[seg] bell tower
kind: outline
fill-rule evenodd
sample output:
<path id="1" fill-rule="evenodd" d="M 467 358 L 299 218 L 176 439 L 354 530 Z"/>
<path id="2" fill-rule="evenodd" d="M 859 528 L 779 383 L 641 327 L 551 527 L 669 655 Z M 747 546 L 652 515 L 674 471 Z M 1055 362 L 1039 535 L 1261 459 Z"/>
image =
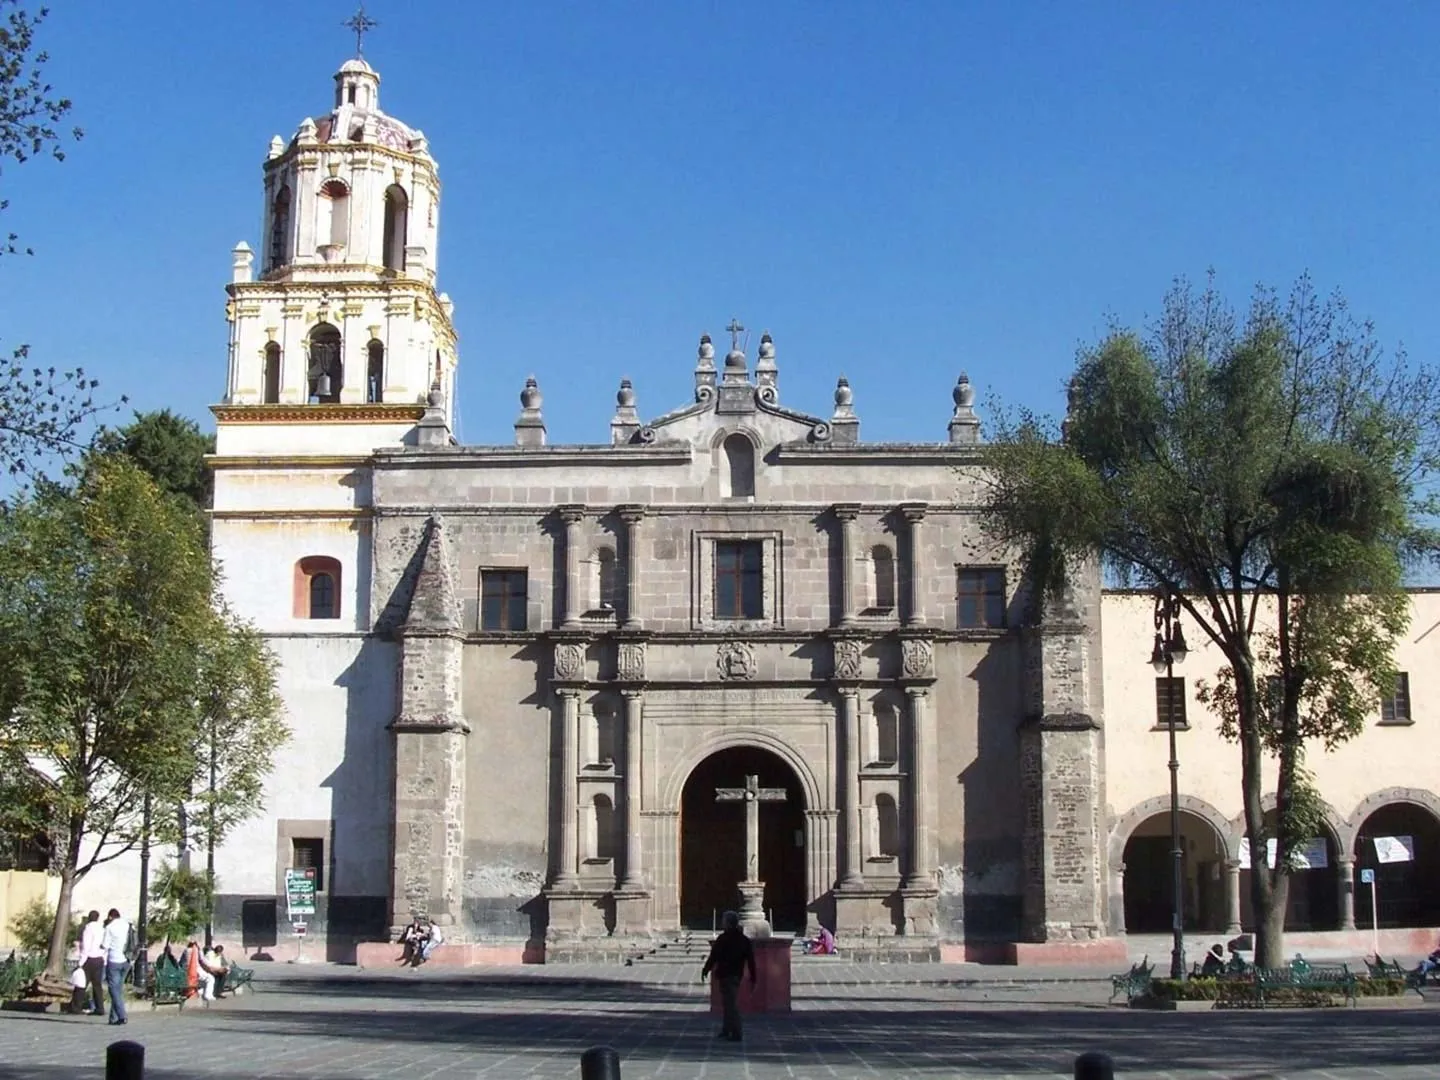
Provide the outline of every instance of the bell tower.
<path id="1" fill-rule="evenodd" d="M 428 440 L 452 430 L 456 347 L 451 300 L 436 290 L 439 193 L 438 169 L 423 133 L 384 113 L 379 105 L 380 75 L 361 57 L 346 61 L 334 76 L 333 105 L 328 114 L 303 120 L 288 143 L 275 135 L 263 166 L 263 216 L 258 253 L 243 241 L 234 249 L 226 315 L 230 327 L 227 387 L 221 404 L 216 406 L 218 453 L 354 453 L 417 440 L 416 424 L 425 416 Z M 315 425 L 336 426 L 317 438 Z"/>

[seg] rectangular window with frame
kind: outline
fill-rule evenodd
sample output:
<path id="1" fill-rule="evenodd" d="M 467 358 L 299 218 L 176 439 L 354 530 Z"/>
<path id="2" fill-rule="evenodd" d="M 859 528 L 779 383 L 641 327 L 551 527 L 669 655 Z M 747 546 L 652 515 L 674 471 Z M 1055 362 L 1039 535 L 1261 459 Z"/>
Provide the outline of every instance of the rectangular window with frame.
<path id="1" fill-rule="evenodd" d="M 764 618 L 763 599 L 763 558 L 764 546 L 761 541 L 716 541 L 714 547 L 714 617 L 718 619 L 736 619 L 756 620 Z"/>
<path id="2" fill-rule="evenodd" d="M 958 601 L 958 627 L 962 629 L 1004 629 L 1006 621 L 1006 581 L 1004 568 L 982 568 L 960 567 L 958 571 L 957 597 Z"/>
<path id="3" fill-rule="evenodd" d="M 1396 672 L 1394 692 L 1381 698 L 1381 724 L 1390 725 L 1407 725 L 1412 723 L 1410 695 L 1408 679 L 1408 672 Z"/>
<path id="4" fill-rule="evenodd" d="M 481 569 L 481 582 L 480 629 L 488 631 L 525 631 L 527 627 L 528 573 L 522 569 Z"/>
<path id="5" fill-rule="evenodd" d="M 1172 725 L 1179 730 L 1187 727 L 1185 678 L 1181 677 L 1162 677 L 1155 678 L 1156 720 L 1156 727 L 1163 728 Z"/>
<path id="6" fill-rule="evenodd" d="M 314 870 L 315 892 L 323 892 L 325 887 L 325 875 L 324 840 L 319 838 L 292 838 L 292 866 L 298 870 Z"/>

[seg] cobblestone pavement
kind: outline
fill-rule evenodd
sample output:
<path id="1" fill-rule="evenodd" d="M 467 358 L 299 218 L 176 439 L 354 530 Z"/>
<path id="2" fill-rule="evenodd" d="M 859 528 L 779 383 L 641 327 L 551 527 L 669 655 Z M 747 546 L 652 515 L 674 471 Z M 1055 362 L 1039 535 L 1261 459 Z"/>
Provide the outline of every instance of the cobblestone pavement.
<path id="1" fill-rule="evenodd" d="M 210 1008 L 134 1008 L 130 1025 L 117 1030 L 94 1018 L 0 1013 L 0 1079 L 100 1078 L 106 1044 L 121 1035 L 146 1045 L 146 1077 L 153 1079 L 307 1077 L 325 1080 L 576 1077 L 581 1051 L 604 1043 L 620 1051 L 623 1078 L 786 1080 L 912 1077 L 981 1078 L 1070 1076 L 1076 1054 L 1096 1048 L 1112 1055 L 1122 1077 L 1330 1078 L 1433 1077 L 1440 1071 L 1434 1040 L 1440 1002 L 1400 1009 L 1277 1010 L 1260 1013 L 1148 1013 L 1105 1005 L 1109 987 L 1089 977 L 951 965 L 876 967 L 829 964 L 796 967 L 795 1011 L 786 1017 L 750 1018 L 743 1046 L 716 1040 L 702 985 L 691 967 L 514 969 L 501 971 L 390 973 L 326 967 L 268 969 L 257 992 Z"/>

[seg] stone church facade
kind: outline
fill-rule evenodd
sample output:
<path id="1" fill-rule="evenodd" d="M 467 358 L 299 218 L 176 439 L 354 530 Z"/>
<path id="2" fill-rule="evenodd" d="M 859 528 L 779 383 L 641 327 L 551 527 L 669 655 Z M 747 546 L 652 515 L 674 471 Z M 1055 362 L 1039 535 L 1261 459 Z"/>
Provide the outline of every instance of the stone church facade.
<path id="1" fill-rule="evenodd" d="M 523 387 L 511 445 L 459 446 L 451 433 L 456 348 L 450 299 L 435 289 L 439 172 L 424 135 L 379 110 L 379 75 L 358 59 L 337 72 L 334 110 L 272 144 L 265 166 L 264 258 L 240 244 L 229 289 L 230 377 L 217 416 L 213 542 L 234 604 L 266 632 L 277 655 L 294 735 L 272 780 L 265 814 L 241 827 L 218 855 L 223 924 L 241 932 L 293 866 L 314 865 L 322 880 L 315 930 L 334 943 L 378 940 L 418 912 L 448 927 L 449 941 L 524 943 L 551 958 L 609 953 L 688 927 L 709 929 L 743 877 L 765 880 L 765 909 L 777 930 L 813 931 L 822 923 L 864 950 L 936 957 L 942 942 L 1092 943 L 1107 927 L 1098 578 L 1036 623 L 1013 559 L 987 541 L 977 510 L 985 458 L 971 386 L 961 374 L 949 418 L 937 409 L 934 443 L 866 444 L 843 376 L 821 416 L 782 404 L 778 348 L 767 332 L 749 357 L 743 328 L 732 322 L 724 355 L 703 335 L 693 360 L 693 400 L 652 420 L 643 419 L 631 384 L 622 381 L 603 443 L 561 446 L 548 438 L 537 380 Z M 761 807 L 758 865 L 745 866 L 744 813 L 714 795 L 753 776 L 786 796 Z"/>
<path id="2" fill-rule="evenodd" d="M 780 347 L 767 332 L 753 346 L 738 323 L 676 354 L 693 383 L 684 404 L 655 417 L 622 380 L 611 415 L 596 413 L 592 442 L 564 446 L 549 436 L 537 379 L 521 387 L 513 435 L 504 445 L 459 445 L 452 432 L 458 352 L 451 299 L 438 289 L 440 171 L 424 134 L 379 109 L 380 76 L 358 58 L 340 67 L 330 111 L 271 141 L 264 163 L 260 252 L 238 245 L 228 291 L 229 359 L 217 424 L 212 541 L 230 603 L 267 636 L 292 732 L 266 785 L 264 811 L 235 828 L 217 852 L 217 936 L 255 958 L 298 952 L 283 896 L 287 869 L 313 873 L 318 897 L 303 948 L 345 962 L 417 913 L 434 918 L 469 962 L 629 956 L 683 930 L 708 931 L 745 879 L 763 881 L 762 914 L 778 931 L 834 930 L 848 956 L 1122 962 L 1126 935 L 1168 934 L 1172 921 L 1168 741 L 1176 727 L 1186 932 L 1229 936 L 1253 924 L 1237 755 L 1196 693 L 1225 663 L 1195 626 L 1183 671 L 1155 676 L 1151 597 L 1103 590 L 1092 571 L 1062 604 L 1037 611 L 1012 555 L 989 542 L 979 512 L 986 459 L 971 385 L 960 375 L 950 407 L 916 419 L 933 442 L 866 444 L 850 386 L 782 389 Z M 1377 904 L 1382 952 L 1424 955 L 1440 927 L 1440 797 L 1424 766 L 1440 751 L 1433 705 L 1440 700 L 1440 591 L 1417 589 L 1395 685 L 1360 738 L 1308 756 L 1326 814 L 1290 893 L 1294 947 L 1368 951 Z M 140 868 L 134 854 L 103 865 L 77 887 L 81 907 L 133 909 Z M 53 893 L 43 844 L 0 846 L 0 897 Z M 761 788 L 752 853 L 745 804 L 719 797 Z"/>

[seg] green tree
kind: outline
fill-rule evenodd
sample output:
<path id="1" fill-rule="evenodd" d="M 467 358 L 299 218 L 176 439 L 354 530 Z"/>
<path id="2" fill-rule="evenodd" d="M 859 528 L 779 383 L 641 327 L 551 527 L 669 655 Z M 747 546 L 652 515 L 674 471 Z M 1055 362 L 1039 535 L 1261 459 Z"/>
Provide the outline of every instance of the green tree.
<path id="1" fill-rule="evenodd" d="M 186 499 L 202 510 L 210 508 L 212 492 L 212 475 L 204 459 L 215 450 L 215 437 L 202 432 L 194 421 L 165 409 L 136 414 L 130 423 L 118 429 L 102 432 L 95 441 L 94 452 L 102 456 L 122 454 L 130 459 L 166 492 Z"/>
<path id="2" fill-rule="evenodd" d="M 80 449 L 80 431 L 105 407 L 95 404 L 93 393 L 98 384 L 79 368 L 66 371 L 30 364 L 28 346 L 14 347 L 8 361 L 0 362 L 0 471 L 20 478 L 35 473 L 37 457 Z M 48 13 L 43 7 L 32 13 L 16 0 L 0 0 L 0 161 L 8 159 L 18 164 L 46 154 L 63 161 L 65 137 L 57 127 L 72 108 L 70 100 L 57 96 L 42 75 L 48 56 L 35 48 L 35 32 Z M 13 231 L 0 236 L 0 254 L 30 253 Z M 0 213 L 9 207 L 8 199 L 0 198 Z M 69 135 L 78 139 L 82 133 L 76 127 Z"/>
<path id="3" fill-rule="evenodd" d="M 1356 735 L 1394 681 L 1393 648 L 1409 617 L 1402 575 L 1411 558 L 1436 550 L 1436 535 L 1422 524 L 1434 508 L 1428 489 L 1437 461 L 1440 386 L 1434 372 L 1384 355 L 1369 325 L 1354 321 L 1340 298 L 1321 299 L 1306 277 L 1285 300 L 1262 288 L 1242 318 L 1210 286 L 1198 294 L 1181 281 L 1166 297 L 1162 317 L 1145 333 L 1117 327 L 1079 356 L 1063 427 L 1024 412 L 1004 418 L 994 439 L 985 514 L 991 527 L 1024 555 L 1038 598 L 1061 595 L 1076 567 L 1097 553 L 1121 581 L 1181 596 L 1183 610 L 1221 652 L 1227 665 L 1202 696 L 1239 748 L 1245 825 L 1255 857 L 1251 881 L 1259 963 L 1279 965 L 1292 859 L 1319 824 L 1321 801 L 1304 766 L 1307 746 L 1331 747 Z M 1277 810 L 1272 823 L 1261 806 L 1269 775 L 1274 775 Z M 1276 866 L 1265 867 L 1266 841 L 1277 839 Z"/>
<path id="4" fill-rule="evenodd" d="M 149 890 L 151 902 L 146 939 L 153 943 L 161 941 L 187 943 L 205 925 L 213 903 L 213 892 L 208 875 L 196 873 L 165 861 L 156 871 Z"/>
<path id="5" fill-rule="evenodd" d="M 61 886 L 48 966 L 58 975 L 65 957 L 65 934 L 74 884 L 93 868 L 131 849 L 140 841 L 143 795 L 159 806 L 177 806 L 190 796 L 215 695 L 235 697 L 243 722 L 279 722 L 269 659 L 255 636 L 218 604 L 199 517 L 123 457 L 94 461 L 72 488 L 41 481 L 33 495 L 0 513 L 0 655 L 6 656 L 6 711 L 0 718 L 0 770 L 29 770 L 42 783 L 42 798 L 0 808 L 1 827 L 51 830 Z M 272 725 L 269 741 L 238 742 L 247 754 L 233 765 L 236 788 L 253 798 L 279 744 Z M 250 659 L 242 674 L 217 686 L 209 656 L 240 650 Z M 277 710 L 262 717 L 250 702 L 269 703 Z M 161 819 L 159 831 L 176 826 Z"/>

